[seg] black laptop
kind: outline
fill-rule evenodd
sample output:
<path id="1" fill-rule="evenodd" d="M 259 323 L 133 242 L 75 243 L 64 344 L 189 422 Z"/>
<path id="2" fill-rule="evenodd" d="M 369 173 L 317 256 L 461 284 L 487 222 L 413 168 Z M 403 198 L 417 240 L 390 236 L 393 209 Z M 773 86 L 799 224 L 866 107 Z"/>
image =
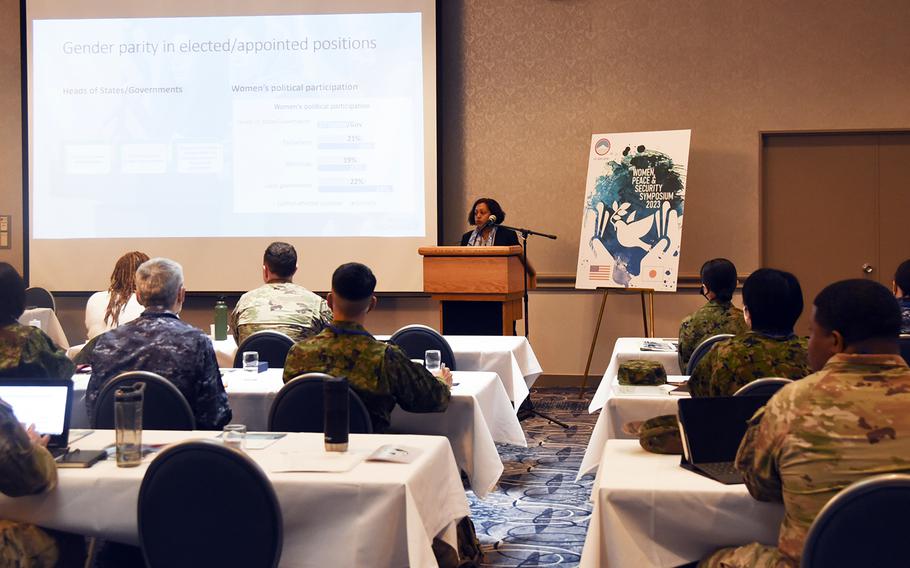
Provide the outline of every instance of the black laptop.
<path id="1" fill-rule="evenodd" d="M 743 483 L 741 475 L 734 467 L 735 456 L 747 428 L 747 423 L 759 408 L 765 405 L 771 397 L 765 396 L 709 397 L 685 398 L 678 400 L 678 416 L 684 453 L 681 466 L 726 484 L 734 484 Z"/>
<path id="2" fill-rule="evenodd" d="M 0 383 L 0 399 L 10 405 L 18 421 L 26 426 L 33 424 L 40 434 L 50 436 L 47 448 L 56 459 L 64 455 L 68 447 L 70 419 L 73 394 L 73 382 L 69 379 L 26 379 L 4 378 Z"/>

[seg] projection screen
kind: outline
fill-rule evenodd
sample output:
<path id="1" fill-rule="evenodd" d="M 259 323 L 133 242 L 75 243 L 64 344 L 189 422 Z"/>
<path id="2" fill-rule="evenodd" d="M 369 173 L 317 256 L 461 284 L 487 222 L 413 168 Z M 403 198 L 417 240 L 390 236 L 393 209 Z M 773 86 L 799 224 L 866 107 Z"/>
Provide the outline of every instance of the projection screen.
<path id="1" fill-rule="evenodd" d="M 105 289 L 116 258 L 130 249 L 172 258 L 183 264 L 189 291 L 243 291 L 260 284 L 262 252 L 271 241 L 284 240 L 297 246 L 300 270 L 295 281 L 316 290 L 329 290 L 331 273 L 341 262 L 358 261 L 373 267 L 383 291 L 421 291 L 422 273 L 418 247 L 437 243 L 436 28 L 435 0 L 288 1 L 138 0 L 26 0 L 24 20 L 27 97 L 27 157 L 28 264 L 30 283 L 65 292 Z"/>

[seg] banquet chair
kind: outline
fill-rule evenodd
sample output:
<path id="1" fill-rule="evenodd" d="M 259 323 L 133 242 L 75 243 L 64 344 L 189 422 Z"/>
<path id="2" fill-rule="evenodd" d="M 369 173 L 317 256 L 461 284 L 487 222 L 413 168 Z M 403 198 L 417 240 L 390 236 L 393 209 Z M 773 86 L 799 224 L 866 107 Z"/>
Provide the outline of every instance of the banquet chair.
<path id="1" fill-rule="evenodd" d="M 910 334 L 900 334 L 899 341 L 900 353 L 904 360 L 910 365 Z"/>
<path id="2" fill-rule="evenodd" d="M 281 510 L 274 488 L 261 468 L 243 452 L 212 440 L 192 440 L 165 448 L 150 464 L 141 483 L 138 498 L 138 531 L 141 550 L 147 566 L 173 568 L 215 566 L 222 568 L 273 567 L 278 566 L 283 544 L 283 527 Z"/>
<path id="3" fill-rule="evenodd" d="M 837 567 L 844 566 L 866 566 L 880 568 L 907 566 L 905 511 L 910 510 L 910 474 L 886 474 L 875 476 L 853 483 L 832 498 L 821 510 L 810 527 L 803 549 L 801 564 L 803 568 Z"/>
<path id="4" fill-rule="evenodd" d="M 440 350 L 442 362 L 452 371 L 456 371 L 454 353 L 448 342 L 442 335 L 432 328 L 424 325 L 414 324 L 399 328 L 389 339 L 389 343 L 396 345 L 402 349 L 410 358 L 424 360 L 426 350 Z"/>
<path id="5" fill-rule="evenodd" d="M 139 382 L 145 382 L 142 415 L 142 425 L 144 429 L 157 430 L 195 430 L 194 414 L 187 400 L 174 384 L 157 374 L 144 371 L 129 371 L 118 375 L 103 385 L 97 398 L 91 424 L 92 429 L 114 429 L 114 403 L 116 389 Z"/>
<path id="6" fill-rule="evenodd" d="M 233 368 L 243 368 L 242 356 L 245 351 L 256 351 L 259 355 L 259 361 L 267 361 L 270 368 L 283 368 L 289 351 L 294 344 L 294 340 L 285 334 L 271 330 L 262 330 L 252 334 L 242 341 L 236 352 L 233 364 Z"/>
<path id="7" fill-rule="evenodd" d="M 732 396 L 771 396 L 789 383 L 793 382 L 790 378 L 762 378 L 754 380 L 738 389 Z"/>
<path id="8" fill-rule="evenodd" d="M 694 350 L 688 362 L 686 369 L 686 375 L 692 375 L 692 374 L 701 358 L 705 356 L 715 344 L 723 340 L 734 337 L 734 334 L 718 334 L 707 338 L 700 343 Z"/>
<path id="9" fill-rule="evenodd" d="M 268 430 L 274 432 L 324 432 L 324 406 L 323 385 L 325 380 L 333 377 L 323 373 L 306 373 L 294 378 L 280 389 L 271 405 L 268 418 Z M 372 433 L 372 423 L 368 410 L 358 395 L 349 386 L 349 432 L 354 433 Z"/>
<path id="10" fill-rule="evenodd" d="M 30 287 L 25 290 L 26 300 L 26 308 L 49 308 L 56 312 L 56 303 L 54 297 L 47 289 L 40 287 Z"/>

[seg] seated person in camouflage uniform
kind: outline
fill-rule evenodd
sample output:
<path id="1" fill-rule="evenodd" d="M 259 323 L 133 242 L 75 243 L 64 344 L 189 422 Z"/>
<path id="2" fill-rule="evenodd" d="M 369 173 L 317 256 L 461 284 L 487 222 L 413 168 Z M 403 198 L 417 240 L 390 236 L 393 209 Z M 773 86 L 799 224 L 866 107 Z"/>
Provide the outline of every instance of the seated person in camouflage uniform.
<path id="1" fill-rule="evenodd" d="M 65 352 L 56 345 L 51 338 L 38 328 L 20 324 L 17 319 L 23 314 L 25 307 L 25 284 L 18 272 L 8 263 L 0 262 L 0 377 L 35 378 L 70 378 L 74 372 L 74 365 L 66 356 Z"/>
<path id="2" fill-rule="evenodd" d="M 358 263 L 349 263 L 336 268 L 332 278 L 332 291 L 327 298 L 335 321 L 319 334 L 296 344 L 291 348 L 286 361 L 283 376 L 285 383 L 306 372 L 320 372 L 348 379 L 352 388 L 362 399 L 371 416 L 374 432 L 379 433 L 385 432 L 389 426 L 390 415 L 396 403 L 409 412 L 441 412 L 446 409 L 450 398 L 451 372 L 444 368 L 443 376 L 437 379 L 421 365 L 411 362 L 405 353 L 397 347 L 376 340 L 363 327 L 367 313 L 375 307 L 377 300 L 373 293 L 377 282 L 370 268 Z"/>
<path id="3" fill-rule="evenodd" d="M 805 340 L 797 337 L 793 332 L 793 327 L 802 312 L 803 304 L 801 288 L 795 276 L 789 273 L 772 269 L 759 269 L 751 274 L 743 286 L 744 315 L 752 330 L 715 344 L 699 362 L 688 381 L 690 396 L 731 396 L 742 386 L 758 378 L 773 377 L 799 379 L 810 373 Z M 638 431 L 641 446 L 652 452 L 679 454 L 682 450 L 676 415 L 664 415 L 645 421 Z"/>
<path id="4" fill-rule="evenodd" d="M 0 492 L 12 497 L 36 494 L 51 490 L 56 485 L 57 475 L 54 459 L 45 448 L 48 441 L 47 437 L 39 437 L 31 426 L 27 432 L 14 416 L 12 408 L 0 400 Z M 84 560 L 84 541 L 77 537 L 81 544 L 81 555 L 78 550 L 75 559 L 61 556 L 61 550 L 55 538 L 36 526 L 12 521 L 0 520 L 0 566 L 44 568 L 78 565 L 79 560 Z"/>
<path id="5" fill-rule="evenodd" d="M 718 258 L 705 262 L 701 268 L 702 294 L 709 302 L 681 322 L 678 336 L 679 340 L 678 351 L 680 369 L 684 372 L 694 350 L 702 341 L 714 335 L 727 333 L 735 335 L 748 330 L 742 310 L 732 304 L 732 296 L 737 286 L 737 274 L 735 266 L 728 259 Z"/>
<path id="6" fill-rule="evenodd" d="M 783 502 L 785 512 L 776 548 L 754 542 L 743 547 L 722 549 L 698 565 L 704 567 L 798 567 L 809 528 L 822 507 L 842 489 L 873 474 L 910 473 L 910 369 L 899 354 L 897 339 L 901 319 L 898 304 L 888 289 L 873 281 L 856 279 L 838 282 L 825 288 L 815 299 L 808 347 L 810 364 L 817 372 L 780 390 L 752 419 L 736 456 L 736 466 L 743 474 L 748 490 L 760 501 Z"/>
<path id="7" fill-rule="evenodd" d="M 892 285 L 892 289 L 893 293 L 898 300 L 902 318 L 901 329 L 901 334 L 910 334 L 910 259 L 900 264 L 896 271 Z"/>
<path id="8" fill-rule="evenodd" d="M 293 283 L 293 277 L 297 270 L 297 253 L 292 245 L 282 242 L 273 242 L 266 250 L 263 258 L 262 277 L 265 284 L 241 296 L 230 317 L 230 327 L 238 345 L 252 333 L 263 330 L 272 330 L 286 334 L 296 342 L 316 334 L 332 321 L 332 313 L 324 299 L 303 287 Z"/>
<path id="9" fill-rule="evenodd" d="M 806 340 L 796 336 L 792 330 L 803 309 L 802 291 L 798 280 L 790 273 L 772 269 L 760 269 L 750 274 L 743 287 L 744 316 L 751 330 L 718 343 L 699 361 L 688 382 L 691 396 L 731 396 L 741 387 L 756 379 L 768 377 L 799 379 L 809 374 L 806 346 Z"/>
<path id="10" fill-rule="evenodd" d="M 212 343 L 202 331 L 180 320 L 178 314 L 182 307 L 185 295 L 182 267 L 170 259 L 154 258 L 140 265 L 136 274 L 137 297 L 145 309 L 139 318 L 100 335 L 85 348 L 91 350 L 85 359 L 91 364 L 92 372 L 86 391 L 86 403 L 89 416 L 93 417 L 95 403 L 102 387 L 107 381 L 126 371 L 149 371 L 160 375 L 174 384 L 186 398 L 195 415 L 196 427 L 201 430 L 219 429 L 230 421 L 232 414 L 221 379 Z"/>

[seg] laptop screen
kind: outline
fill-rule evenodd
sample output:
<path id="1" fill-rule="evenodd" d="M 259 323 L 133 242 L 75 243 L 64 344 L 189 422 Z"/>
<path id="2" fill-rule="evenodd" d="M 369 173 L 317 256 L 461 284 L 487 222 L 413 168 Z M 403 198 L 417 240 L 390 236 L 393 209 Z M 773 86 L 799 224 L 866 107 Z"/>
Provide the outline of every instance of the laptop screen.
<path id="1" fill-rule="evenodd" d="M 10 405 L 18 421 L 26 426 L 33 424 L 40 434 L 52 436 L 50 445 L 58 446 L 67 442 L 69 426 L 69 415 L 72 396 L 72 382 L 68 380 L 37 379 L 29 380 L 4 379 L 0 384 L 0 399 Z"/>
<path id="2" fill-rule="evenodd" d="M 685 438 L 685 442 L 692 463 L 730 462 L 734 460 L 747 427 L 747 423 L 759 408 L 766 404 L 771 396 L 740 396 L 736 397 L 703 397 L 679 400 L 679 418 Z"/>

